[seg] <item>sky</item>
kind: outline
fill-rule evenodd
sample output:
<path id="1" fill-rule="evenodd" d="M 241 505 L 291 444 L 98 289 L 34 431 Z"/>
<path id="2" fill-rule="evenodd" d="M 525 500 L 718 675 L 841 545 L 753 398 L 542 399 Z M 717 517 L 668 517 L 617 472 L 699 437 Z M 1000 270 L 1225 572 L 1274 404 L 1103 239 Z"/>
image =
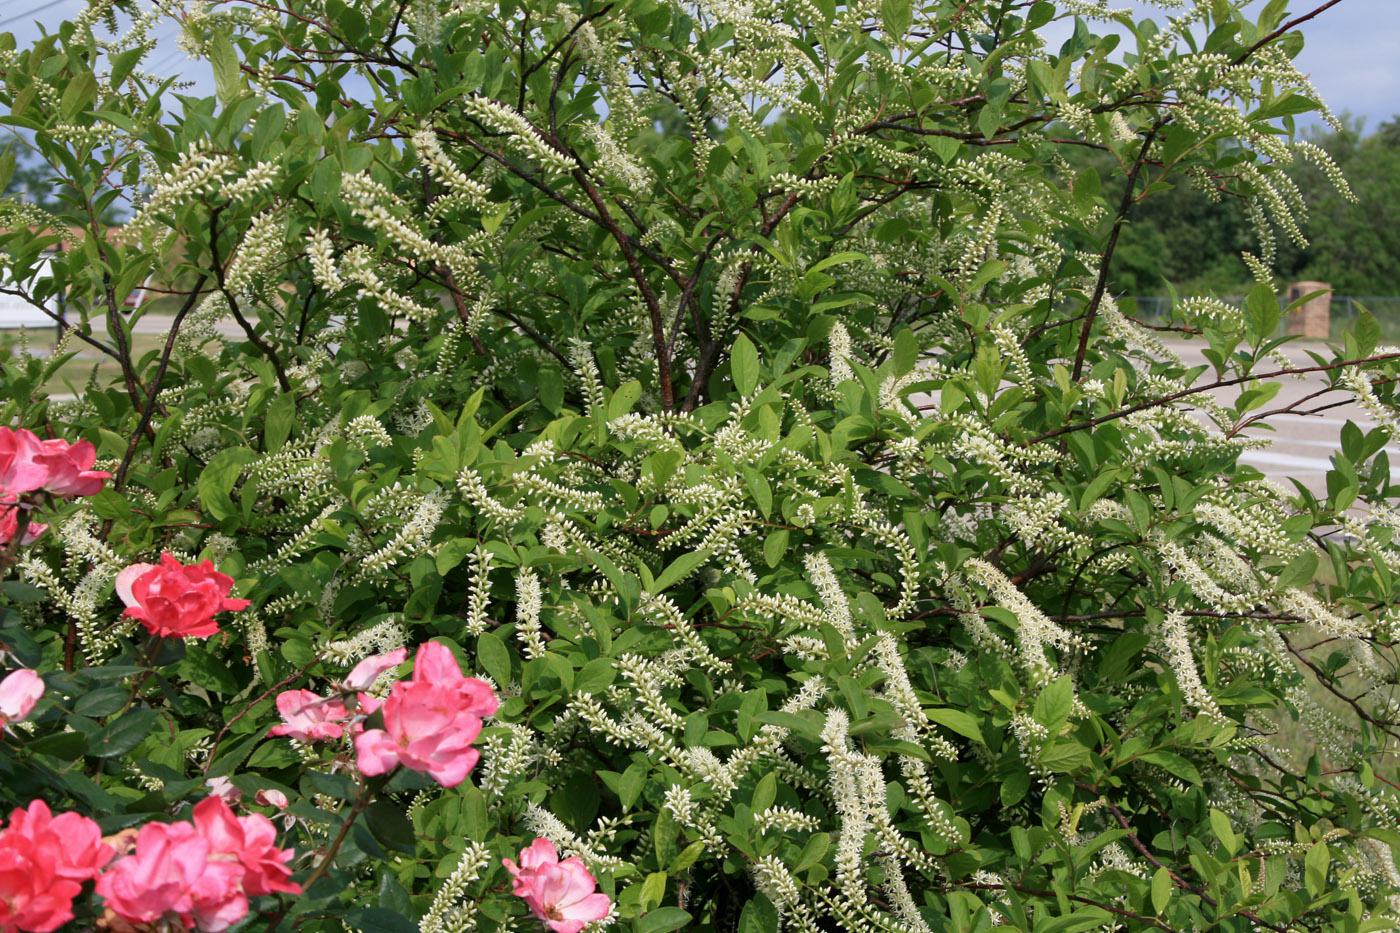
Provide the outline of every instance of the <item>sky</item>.
<path id="1" fill-rule="evenodd" d="M 1307 42 L 1298 62 L 1303 71 L 1309 73 L 1326 101 L 1339 113 L 1345 111 L 1362 118 L 1369 130 L 1400 112 L 1400 0 L 1344 0 L 1301 28 Z M 52 29 L 84 8 L 84 0 L 0 0 L 0 31 L 12 31 L 21 45 L 39 35 L 35 20 Z M 167 20 L 155 32 L 161 43 L 145 64 L 148 70 L 165 75 L 180 75 L 194 80 L 199 93 L 212 93 L 212 74 L 206 61 L 192 62 L 176 47 L 174 22 Z M 1112 0 L 1113 8 L 1129 8 L 1141 15 L 1152 15 L 1153 8 L 1142 0 Z M 1290 5 L 1293 15 L 1315 8 L 1322 0 L 1294 0 Z M 1254 0 L 1253 7 L 1263 7 L 1265 0 Z"/>
<path id="2" fill-rule="evenodd" d="M 1363 119 L 1368 130 L 1400 113 L 1400 0 L 1344 0 L 1299 28 L 1305 39 L 1304 49 L 1297 60 L 1300 70 L 1309 75 L 1324 99 L 1336 113 L 1348 112 Z M 1163 18 L 1162 11 L 1141 0 L 1109 0 L 1112 9 L 1132 9 L 1137 16 Z M 1291 0 L 1287 19 L 1311 11 L 1321 4 L 1322 0 Z M 1256 12 L 1266 4 L 1266 0 L 1255 0 L 1247 8 Z"/>

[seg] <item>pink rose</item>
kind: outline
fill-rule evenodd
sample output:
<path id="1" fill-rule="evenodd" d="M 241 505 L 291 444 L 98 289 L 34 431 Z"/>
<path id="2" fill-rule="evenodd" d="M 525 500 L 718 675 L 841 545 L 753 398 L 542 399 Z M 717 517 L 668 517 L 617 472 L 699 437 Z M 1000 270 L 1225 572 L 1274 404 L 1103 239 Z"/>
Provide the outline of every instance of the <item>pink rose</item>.
<path id="1" fill-rule="evenodd" d="M 386 653 L 371 656 L 362 660 L 354 667 L 346 678 L 343 685 L 345 689 L 353 691 L 368 690 L 382 674 L 400 665 L 407 658 L 407 649 L 402 647 Z"/>
<path id="2" fill-rule="evenodd" d="M 246 894 L 256 896 L 282 892 L 296 894 L 301 892 L 301 886 L 290 881 L 290 871 L 286 864 L 294 855 L 293 849 L 277 849 L 275 828 L 268 818 L 260 814 L 237 817 L 223 800 L 217 797 L 209 797 L 195 806 L 192 819 L 197 830 L 211 844 L 211 858 L 233 856 L 243 868 L 242 887 Z"/>
<path id="3" fill-rule="evenodd" d="M 44 682 L 34 671 L 27 669 L 20 669 L 11 673 L 0 682 L 0 728 L 12 722 L 21 721 L 27 717 L 43 694 L 45 689 Z"/>
<path id="4" fill-rule="evenodd" d="M 91 470 L 96 460 L 96 450 L 90 442 L 83 440 L 70 444 L 60 438 L 40 441 L 41 452 L 34 460 L 48 471 L 43 489 L 53 495 L 64 497 L 92 496 L 101 490 L 105 481 L 111 478 L 112 473 Z"/>
<path id="5" fill-rule="evenodd" d="M 52 869 L 58 877 L 79 882 L 95 878 L 99 872 L 114 856 L 114 850 L 103 841 L 102 833 L 96 822 L 78 813 L 66 812 L 54 817 L 44 800 L 33 800 L 26 809 L 12 810 L 9 826 L 2 836 L 15 835 L 26 837 L 42 850 L 53 855 Z"/>
<path id="6" fill-rule="evenodd" d="M 227 776 L 218 776 L 204 781 L 211 795 L 221 799 L 231 805 L 236 804 L 242 799 L 242 793 Z"/>
<path id="7" fill-rule="evenodd" d="M 216 571 L 211 560 L 192 565 L 183 565 L 170 554 L 162 554 L 159 565 L 135 564 L 118 573 L 115 590 L 127 607 L 123 615 L 139 620 L 148 632 L 159 637 L 207 637 L 220 631 L 214 617 L 218 612 L 242 610 L 251 604 L 248 600 L 228 597 L 233 585 L 233 579 Z"/>
<path id="8" fill-rule="evenodd" d="M 285 810 L 289 805 L 289 800 L 283 792 L 275 789 L 260 789 L 255 794 L 254 800 L 258 805 L 269 806 L 279 810 Z"/>
<path id="9" fill-rule="evenodd" d="M 555 933 L 579 933 L 586 923 L 607 917 L 611 908 L 611 899 L 597 891 L 597 882 L 580 859 L 575 856 L 560 861 L 554 844 L 545 838 L 537 838 L 521 852 L 519 865 L 507 858 L 501 861 L 512 877 L 514 895 L 524 899 L 534 915 Z"/>
<path id="10" fill-rule="evenodd" d="M 254 800 L 259 805 L 272 807 L 277 810 L 283 811 L 278 818 L 281 822 L 284 829 L 291 829 L 297 822 L 297 817 L 286 810 L 291 804 L 284 793 L 275 789 L 260 789 L 255 794 Z"/>
<path id="11" fill-rule="evenodd" d="M 43 488 L 49 477 L 49 468 L 42 459 L 44 451 L 41 441 L 31 432 L 25 429 L 13 429 L 7 426 L 0 426 L 0 488 L 11 494 L 20 495 Z"/>
<path id="12" fill-rule="evenodd" d="M 322 697 L 308 690 L 288 690 L 280 693 L 275 701 L 284 724 L 273 727 L 268 734 L 272 736 L 288 735 L 304 743 L 335 740 L 342 737 L 349 714 L 343 702 L 339 699 Z"/>
<path id="13" fill-rule="evenodd" d="M 57 871 L 62 858 L 58 846 L 49 838 L 38 840 L 20 833 L 7 831 L 0 834 L 0 930 L 8 931 L 15 930 L 47 933 L 58 928 L 73 918 L 72 900 L 81 890 L 80 883 L 62 877 Z"/>
<path id="14" fill-rule="evenodd" d="M 243 918 L 249 907 L 242 886 L 244 868 L 234 859 L 211 859 L 211 843 L 188 822 L 170 824 L 148 823 L 139 830 L 134 853 L 121 859 L 97 879 L 96 892 L 119 917 L 130 922 L 152 924 L 166 919 L 207 931 L 223 931 Z"/>
<path id="15" fill-rule="evenodd" d="M 482 727 L 482 718 L 495 713 L 498 703 L 491 686 L 480 679 L 465 677 L 449 649 L 439 643 L 429 642 L 418 647 L 412 679 L 395 683 L 382 706 L 384 729 L 367 729 L 355 738 L 357 765 L 367 777 L 386 773 L 401 764 L 409 769 L 428 773 L 443 786 L 452 787 L 462 782 L 481 756 L 472 746 Z"/>
<path id="16" fill-rule="evenodd" d="M 0 492 L 0 546 L 10 544 L 18 530 L 20 508 L 17 497 Z M 31 544 L 47 530 L 48 525 L 30 521 L 26 526 L 25 531 L 20 541 L 21 546 Z"/>

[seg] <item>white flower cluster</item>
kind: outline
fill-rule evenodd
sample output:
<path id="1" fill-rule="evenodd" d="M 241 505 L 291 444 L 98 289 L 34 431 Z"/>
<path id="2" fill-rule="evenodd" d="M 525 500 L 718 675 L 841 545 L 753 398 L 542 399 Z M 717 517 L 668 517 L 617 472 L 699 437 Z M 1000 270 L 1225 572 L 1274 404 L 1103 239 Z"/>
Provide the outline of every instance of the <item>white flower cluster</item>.
<path id="1" fill-rule="evenodd" d="M 593 123 L 586 126 L 585 135 L 592 143 L 596 151 L 595 168 L 613 182 L 633 193 L 645 193 L 653 186 L 652 173 L 637 161 L 612 134 L 604 124 Z"/>
<path id="2" fill-rule="evenodd" d="M 419 924 L 420 933 L 465 933 L 475 929 L 477 908 L 475 901 L 467 896 L 467 890 L 477 880 L 491 861 L 491 852 L 487 846 L 478 842 L 468 842 L 456 865 L 443 881 Z"/>
<path id="3" fill-rule="evenodd" d="M 447 505 L 447 498 L 441 491 L 436 491 L 423 495 L 409 520 L 403 524 L 385 544 L 359 559 L 359 575 L 363 578 L 370 578 L 386 572 L 408 555 L 424 549 L 442 517 Z"/>
<path id="4" fill-rule="evenodd" d="M 490 601 L 490 572 L 494 557 L 491 551 L 479 546 L 474 555 L 474 573 L 468 603 L 468 614 L 465 629 L 468 633 L 474 636 L 482 634 L 491 622 L 487 615 L 487 611 Z"/>
<path id="5" fill-rule="evenodd" d="M 1045 682 L 1059 675 L 1046 653 L 1048 648 L 1055 647 L 1065 651 L 1075 651 L 1085 647 L 1082 639 L 1051 620 L 998 569 L 981 559 L 972 559 L 963 564 L 962 573 L 968 580 L 985 588 L 996 603 L 1013 614 L 1018 621 L 1017 638 L 1018 657 L 1027 672 L 1035 682 Z"/>
<path id="6" fill-rule="evenodd" d="M 239 163 L 234 157 L 214 151 L 203 144 L 197 144 L 186 151 L 174 166 L 154 181 L 151 195 L 128 222 L 125 229 L 129 235 L 138 236 L 151 232 L 160 221 L 160 215 L 199 198 L 210 195 L 220 188 L 225 180 L 238 175 Z"/>
<path id="7" fill-rule="evenodd" d="M 286 257 L 285 241 L 288 222 L 284 213 L 277 210 L 268 210 L 254 217 L 232 262 L 226 271 L 226 289 L 235 295 L 251 294 L 259 290 L 260 285 Z"/>
<path id="8" fill-rule="evenodd" d="M 542 636 L 541 620 L 542 602 L 541 585 L 538 575 L 528 568 L 522 568 L 516 575 L 516 633 L 521 645 L 522 654 L 528 661 L 543 656 L 546 650 Z"/>
<path id="9" fill-rule="evenodd" d="M 568 174 L 578 168 L 577 161 L 545 141 L 526 117 L 509 106 L 487 98 L 474 96 L 462 101 L 461 105 L 465 113 L 491 131 L 505 135 L 513 148 L 520 154 L 535 162 L 547 171 L 559 174 Z"/>

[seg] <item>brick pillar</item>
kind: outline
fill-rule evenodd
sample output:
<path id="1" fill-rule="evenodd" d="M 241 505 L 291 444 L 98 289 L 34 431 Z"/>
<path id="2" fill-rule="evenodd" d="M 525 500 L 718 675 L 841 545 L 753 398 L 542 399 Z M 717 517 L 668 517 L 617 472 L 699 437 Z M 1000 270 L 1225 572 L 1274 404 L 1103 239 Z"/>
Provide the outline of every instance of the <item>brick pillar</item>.
<path id="1" fill-rule="evenodd" d="M 1330 309 L 1332 293 L 1330 283 L 1306 281 L 1292 284 L 1289 288 L 1287 295 L 1289 304 L 1311 293 L 1321 291 L 1326 292 L 1313 298 L 1290 313 L 1287 323 L 1287 333 L 1291 335 L 1301 335 L 1308 338 L 1328 339 L 1330 335 Z"/>

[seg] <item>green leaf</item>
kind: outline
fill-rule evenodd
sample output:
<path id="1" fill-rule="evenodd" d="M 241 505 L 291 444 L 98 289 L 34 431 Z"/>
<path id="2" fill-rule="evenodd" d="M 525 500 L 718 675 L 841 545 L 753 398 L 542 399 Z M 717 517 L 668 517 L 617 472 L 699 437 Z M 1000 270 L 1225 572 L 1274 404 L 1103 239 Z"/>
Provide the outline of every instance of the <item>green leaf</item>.
<path id="1" fill-rule="evenodd" d="M 598 693 L 612 683 L 616 675 L 615 663 L 610 658 L 597 658 L 585 664 L 579 672 L 574 683 L 574 691 L 581 693 Z"/>
<path id="2" fill-rule="evenodd" d="M 666 871 L 650 872 L 642 886 L 639 899 L 639 905 L 644 912 L 652 907 L 659 905 L 664 898 L 668 875 Z"/>
<path id="3" fill-rule="evenodd" d="M 442 544 L 435 557 L 435 568 L 440 576 L 446 576 L 450 570 L 460 565 L 467 557 L 475 552 L 478 546 L 474 539 L 466 538 L 452 538 Z"/>
<path id="4" fill-rule="evenodd" d="M 1318 555 L 1312 551 L 1304 551 L 1286 566 L 1277 579 L 1277 586 L 1281 589 L 1301 587 L 1312 582 L 1316 573 L 1318 565 Z"/>
<path id="5" fill-rule="evenodd" d="M 220 521 L 234 517 L 238 514 L 229 495 L 241 474 L 243 468 L 256 457 L 255 452 L 247 448 L 240 447 L 223 450 L 210 459 L 196 481 L 196 487 L 199 500 L 205 511 L 213 518 Z"/>
<path id="6" fill-rule="evenodd" d="M 1379 322 L 1376 317 L 1363 307 L 1360 307 L 1351 329 L 1351 336 L 1356 342 L 1356 357 L 1367 357 L 1371 355 L 1382 339 L 1383 333 Z"/>
<path id="7" fill-rule="evenodd" d="M 1059 773 L 1070 773 L 1087 767 L 1092 762 L 1089 750 L 1077 742 L 1066 740 L 1057 740 L 1048 743 L 1041 751 L 1039 758 L 1040 763 L 1049 770 Z"/>
<path id="8" fill-rule="evenodd" d="M 1245 317 L 1250 341 L 1256 344 L 1272 335 L 1277 326 L 1282 314 L 1275 291 L 1268 285 L 1261 283 L 1254 286 L 1247 295 L 1245 305 Z"/>
<path id="9" fill-rule="evenodd" d="M 671 860 L 668 864 L 668 870 L 672 873 L 678 873 L 693 865 L 708 848 L 707 842 L 698 840 L 689 845 Z"/>
<path id="10" fill-rule="evenodd" d="M 1237 851 L 1239 844 L 1238 838 L 1234 832 L 1229 819 L 1225 814 L 1212 807 L 1209 811 L 1209 821 L 1213 832 L 1222 844 L 1228 854 L 1232 855 Z"/>
<path id="11" fill-rule="evenodd" d="M 375 840 L 386 848 L 410 854 L 416 852 L 416 836 L 412 825 L 403 809 L 391 799 L 380 799 L 371 804 L 365 812 L 366 823 Z"/>
<path id="12" fill-rule="evenodd" d="M 608 403 L 607 416 L 610 421 L 627 414 L 641 397 L 642 389 L 640 382 L 636 380 L 630 380 L 623 384 L 613 393 Z"/>
<path id="13" fill-rule="evenodd" d="M 710 559 L 711 555 L 709 551 L 703 549 L 685 553 L 678 557 L 657 576 L 649 590 L 653 594 L 660 594 L 668 588 L 688 576 Z"/>
<path id="14" fill-rule="evenodd" d="M 747 487 L 759 508 L 761 515 L 766 519 L 770 517 L 772 511 L 773 497 L 771 485 L 760 471 L 750 468 L 743 468 L 743 473 Z"/>
<path id="15" fill-rule="evenodd" d="M 27 742 L 26 749 L 29 753 L 46 755 L 67 761 L 75 761 L 87 751 L 87 738 L 82 732 L 73 732 L 62 732 L 40 737 Z"/>
<path id="16" fill-rule="evenodd" d="M 1315 897 L 1319 897 L 1326 889 L 1326 884 L 1330 863 L 1330 854 L 1326 841 L 1318 841 L 1308 851 L 1304 859 L 1305 877 L 1305 884 L 1309 893 Z"/>
<path id="17" fill-rule="evenodd" d="M 1024 799 L 1030 787 L 1030 774 L 1025 771 L 1017 771 L 1003 779 L 1000 786 L 999 795 L 1003 806 L 1008 807 L 1012 806 Z"/>
<path id="18" fill-rule="evenodd" d="M 1190 783 L 1198 785 L 1202 783 L 1199 771 L 1189 761 L 1178 754 L 1165 751 L 1157 751 L 1141 755 L 1141 761 L 1157 765 L 1177 777 Z"/>
<path id="19" fill-rule="evenodd" d="M 357 928 L 363 930 L 372 930 L 378 933 L 417 933 L 419 926 L 417 922 L 395 911 L 382 907 L 366 907 L 352 911 L 346 919 Z"/>
<path id="20" fill-rule="evenodd" d="M 777 778 L 776 772 L 770 770 L 760 779 L 755 788 L 751 801 L 751 809 L 756 813 L 768 808 L 776 800 Z"/>
<path id="21" fill-rule="evenodd" d="M 902 41 L 909 29 L 912 22 L 913 12 L 912 0 L 881 0 L 881 15 L 885 30 L 886 40 L 892 44 L 897 44 Z"/>
<path id="22" fill-rule="evenodd" d="M 1151 900 L 1154 913 L 1159 916 L 1163 913 L 1169 903 L 1175 887 L 1170 872 L 1163 866 L 1155 871 L 1151 885 Z"/>
<path id="23" fill-rule="evenodd" d="M 80 715 L 97 718 L 109 715 L 116 712 L 124 706 L 129 696 L 128 688 L 118 686 L 112 686 L 84 692 L 74 700 L 73 711 Z"/>
<path id="24" fill-rule="evenodd" d="M 502 639 L 493 631 L 484 631 L 478 636 L 477 653 L 478 661 L 484 671 L 488 674 L 500 685 L 508 684 L 512 681 L 511 672 L 512 668 L 510 654 Z"/>
<path id="25" fill-rule="evenodd" d="M 926 138 L 927 144 L 945 165 L 951 163 L 957 156 L 963 145 L 959 140 L 950 136 L 946 137 L 935 136 Z"/>
<path id="26" fill-rule="evenodd" d="M 95 76 L 91 71 L 82 71 L 67 82 L 59 105 L 59 109 L 64 118 L 70 120 L 76 118 L 78 114 L 92 106 L 95 100 L 98 88 Z"/>
<path id="27" fill-rule="evenodd" d="M 108 723 L 90 739 L 90 753 L 96 756 L 105 758 L 123 754 L 132 750 L 154 731 L 159 717 L 157 711 L 147 708 L 139 707 L 130 710 Z"/>
<path id="28" fill-rule="evenodd" d="M 618 783 L 618 794 L 624 811 L 632 808 L 640 797 L 645 786 L 649 768 L 646 762 L 636 762 L 630 766 L 622 774 Z"/>
<path id="29" fill-rule="evenodd" d="M 114 89 L 118 88 L 125 80 L 147 52 L 147 47 L 139 46 L 111 57 L 111 71 L 109 79 L 109 86 Z"/>
<path id="30" fill-rule="evenodd" d="M 800 873 L 820 863 L 830 846 L 830 834 L 825 832 L 817 832 L 812 835 L 804 846 L 792 868 L 795 873 Z"/>
<path id="31" fill-rule="evenodd" d="M 779 929 L 779 919 L 777 911 L 772 902 L 762 893 L 756 893 L 745 905 L 740 914 L 737 933 L 776 933 Z"/>
<path id="32" fill-rule="evenodd" d="M 1055 917 L 1046 922 L 1036 926 L 1037 933 L 1070 933 L 1112 925 L 1118 918 L 1099 907 L 1088 907 L 1075 910 L 1069 915 Z"/>
<path id="33" fill-rule="evenodd" d="M 1073 683 L 1067 675 L 1058 678 L 1043 689 L 1037 699 L 1032 712 L 1032 717 L 1053 735 L 1066 723 L 1073 708 Z"/>
<path id="34" fill-rule="evenodd" d="M 904 375 L 913 371 L 918 361 L 919 347 L 918 341 L 911 330 L 907 327 L 901 327 L 894 335 L 894 347 L 891 362 L 895 375 Z"/>
<path id="35" fill-rule="evenodd" d="M 759 376 L 759 358 L 756 348 L 746 335 L 740 334 L 734 344 L 731 354 L 731 371 L 735 387 L 742 396 L 751 396 L 757 387 Z"/>
<path id="36" fill-rule="evenodd" d="M 981 744 L 985 744 L 979 725 L 975 717 L 963 711 L 946 708 L 926 708 L 924 712 L 930 720 L 963 736 L 971 739 Z"/>
<path id="37" fill-rule="evenodd" d="M 226 29 L 219 29 L 214 31 L 209 43 L 208 56 L 213 69 L 217 95 L 225 107 L 237 100 L 245 90 L 245 85 L 240 68 L 238 53 L 234 46 L 230 32 Z"/>
<path id="38" fill-rule="evenodd" d="M 790 534 L 789 529 L 776 529 L 765 538 L 763 550 L 765 562 L 769 568 L 775 568 L 781 562 L 789 544 Z"/>
<path id="39" fill-rule="evenodd" d="M 636 576 L 622 571 L 610 558 L 593 549 L 586 548 L 582 551 L 594 565 L 601 570 L 628 611 L 635 606 L 641 591 L 640 582 Z"/>
<path id="40" fill-rule="evenodd" d="M 693 916 L 682 908 L 668 906 L 655 909 L 648 912 L 636 921 L 633 928 L 638 933 L 665 933 L 682 928 L 691 922 Z"/>
<path id="41" fill-rule="evenodd" d="M 264 446 L 267 452 L 272 453 L 282 448 L 290 435 L 296 413 L 296 399 L 294 393 L 279 394 L 268 407 L 264 431 Z"/>

